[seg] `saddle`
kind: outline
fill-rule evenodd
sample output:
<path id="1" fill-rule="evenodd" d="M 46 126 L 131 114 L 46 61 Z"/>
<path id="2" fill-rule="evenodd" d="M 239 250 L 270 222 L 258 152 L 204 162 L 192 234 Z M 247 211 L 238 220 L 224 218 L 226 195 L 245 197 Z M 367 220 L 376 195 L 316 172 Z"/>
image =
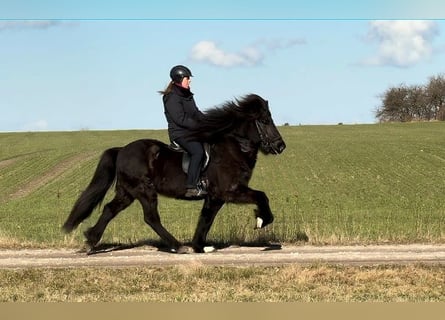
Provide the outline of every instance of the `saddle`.
<path id="1" fill-rule="evenodd" d="M 183 153 L 182 162 L 182 170 L 183 168 L 184 173 L 188 173 L 188 169 L 190 161 L 190 155 L 178 144 L 174 141 L 173 140 L 169 146 L 170 149 L 177 152 L 181 152 Z M 210 159 L 210 150 L 211 146 L 207 143 L 203 143 L 204 152 L 204 156 L 203 163 L 201 167 L 201 172 L 205 171 L 209 163 Z"/>

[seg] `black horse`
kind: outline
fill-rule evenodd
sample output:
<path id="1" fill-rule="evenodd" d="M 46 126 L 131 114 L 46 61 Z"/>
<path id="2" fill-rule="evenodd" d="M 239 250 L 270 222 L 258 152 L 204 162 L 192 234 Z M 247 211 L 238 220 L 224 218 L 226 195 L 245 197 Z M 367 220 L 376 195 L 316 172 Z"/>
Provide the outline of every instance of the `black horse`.
<path id="1" fill-rule="evenodd" d="M 286 146 L 272 119 L 267 101 L 255 94 L 251 94 L 206 111 L 198 130 L 193 132 L 194 138 L 210 143 L 210 161 L 203 174 L 207 183 L 207 192 L 192 243 L 192 247 L 195 252 L 207 252 L 205 245 L 206 238 L 216 215 L 225 202 L 257 204 L 255 212 L 257 219 L 256 228 L 263 228 L 272 222 L 274 218 L 269 206 L 269 201 L 265 193 L 248 187 L 257 158 L 259 149 L 265 154 L 280 154 Z M 150 139 L 142 139 L 130 143 L 123 147 L 116 147 L 106 150 L 101 157 L 91 182 L 80 196 L 63 226 L 65 232 L 70 232 L 92 213 L 95 207 L 100 204 L 108 190 L 115 180 L 115 198 L 104 206 L 103 212 L 96 224 L 85 232 L 86 242 L 93 251 L 100 240 L 107 225 L 117 214 L 126 208 L 136 199 L 142 204 L 144 220 L 168 246 L 170 252 L 187 252 L 187 248 L 183 245 L 162 226 L 158 210 L 158 194 L 179 199 L 183 198 L 186 191 L 186 176 L 181 165 L 183 153 L 172 150 L 171 146 L 159 141 Z"/>

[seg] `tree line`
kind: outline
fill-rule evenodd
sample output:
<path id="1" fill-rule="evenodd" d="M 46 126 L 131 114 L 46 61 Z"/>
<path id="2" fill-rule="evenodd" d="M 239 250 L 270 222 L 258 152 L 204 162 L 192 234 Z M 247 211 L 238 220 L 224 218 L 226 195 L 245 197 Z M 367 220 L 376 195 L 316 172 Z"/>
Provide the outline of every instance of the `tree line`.
<path id="1" fill-rule="evenodd" d="M 441 74 L 436 76 L 430 77 L 427 85 L 412 85 L 410 86 L 403 84 L 397 87 L 391 87 L 384 92 L 381 96 L 381 105 L 376 109 L 375 114 L 376 118 L 381 122 L 398 122 L 421 121 L 429 121 L 434 120 L 445 121 L 445 74 Z"/>

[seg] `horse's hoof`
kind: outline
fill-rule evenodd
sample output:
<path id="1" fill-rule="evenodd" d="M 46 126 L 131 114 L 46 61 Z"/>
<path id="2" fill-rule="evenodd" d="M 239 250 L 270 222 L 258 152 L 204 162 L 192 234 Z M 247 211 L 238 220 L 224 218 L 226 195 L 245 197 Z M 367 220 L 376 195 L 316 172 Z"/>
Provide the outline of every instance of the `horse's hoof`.
<path id="1" fill-rule="evenodd" d="M 203 247 L 194 247 L 193 249 L 195 253 L 210 253 L 215 252 L 218 250 L 213 246 L 207 246 Z"/>
<path id="2" fill-rule="evenodd" d="M 93 255 L 98 253 L 98 250 L 96 248 L 88 246 L 86 249 L 86 255 Z"/>
<path id="3" fill-rule="evenodd" d="M 216 251 L 216 248 L 213 246 L 207 246 L 203 248 L 203 253 L 211 253 Z"/>
<path id="4" fill-rule="evenodd" d="M 256 220 L 256 225 L 255 229 L 261 229 L 263 226 L 263 222 L 264 222 L 262 218 L 261 217 L 257 217 Z"/>
<path id="5" fill-rule="evenodd" d="M 256 216 L 256 225 L 254 229 L 260 229 L 264 228 L 268 225 L 272 223 L 274 220 L 273 216 L 268 217 L 265 221 L 262 217 L 258 216 Z"/>
<path id="6" fill-rule="evenodd" d="M 86 237 L 85 244 L 90 248 L 95 248 L 101 239 L 96 236 L 95 236 L 93 232 L 92 233 L 90 229 L 88 231 L 87 229 L 84 233 L 85 239 Z"/>
<path id="7" fill-rule="evenodd" d="M 192 249 L 190 247 L 184 246 L 182 246 L 176 249 L 177 248 L 174 248 L 170 249 L 171 254 L 172 253 L 181 254 L 187 254 L 192 252 Z"/>

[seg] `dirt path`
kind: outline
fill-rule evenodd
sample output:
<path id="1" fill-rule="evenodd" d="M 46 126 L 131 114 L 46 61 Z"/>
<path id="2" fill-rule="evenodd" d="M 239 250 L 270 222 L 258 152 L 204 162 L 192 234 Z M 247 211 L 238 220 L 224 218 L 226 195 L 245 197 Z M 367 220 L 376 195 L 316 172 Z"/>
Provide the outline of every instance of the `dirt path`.
<path id="1" fill-rule="evenodd" d="M 439 264 L 445 266 L 445 245 L 417 245 L 356 246 L 325 246 L 321 247 L 309 246 L 285 246 L 255 247 L 228 247 L 212 253 L 200 254 L 173 254 L 160 251 L 153 247 L 143 247 L 121 250 L 113 250 L 92 255 L 87 255 L 72 249 L 44 249 L 0 250 L 0 268 L 57 268 L 99 266 L 114 267 L 137 266 L 165 266 L 188 265 L 248 266 L 269 266 L 295 263 L 304 264 L 324 263 L 350 265 L 406 264 L 412 263 Z"/>

